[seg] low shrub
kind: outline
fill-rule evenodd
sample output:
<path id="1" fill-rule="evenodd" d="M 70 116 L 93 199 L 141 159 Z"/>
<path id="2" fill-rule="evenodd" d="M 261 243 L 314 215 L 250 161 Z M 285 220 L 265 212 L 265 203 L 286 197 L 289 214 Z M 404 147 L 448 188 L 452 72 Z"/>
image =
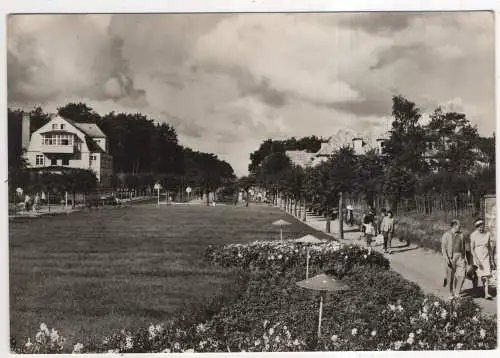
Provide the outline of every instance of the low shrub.
<path id="1" fill-rule="evenodd" d="M 495 320 L 483 316 L 471 299 L 446 302 L 432 296 L 426 296 L 417 285 L 388 270 L 389 263 L 378 253 L 369 254 L 365 249 L 357 247 L 342 247 L 332 242 L 312 246 L 310 250 L 311 258 L 310 277 L 325 271 L 349 285 L 349 291 L 324 293 L 324 306 L 321 338 L 317 337 L 319 293 L 299 287 L 295 284 L 304 278 L 306 250 L 304 246 L 290 242 L 257 242 L 244 245 L 233 245 L 210 247 L 205 256 L 213 263 L 240 269 L 245 273 L 239 280 L 238 293 L 231 299 L 220 298 L 216 303 L 198 308 L 197 312 L 174 317 L 161 325 L 116 333 L 95 346 L 77 347 L 80 352 L 114 352 L 121 353 L 144 352 L 271 352 L 314 351 L 401 350 L 495 349 L 497 340 Z"/>

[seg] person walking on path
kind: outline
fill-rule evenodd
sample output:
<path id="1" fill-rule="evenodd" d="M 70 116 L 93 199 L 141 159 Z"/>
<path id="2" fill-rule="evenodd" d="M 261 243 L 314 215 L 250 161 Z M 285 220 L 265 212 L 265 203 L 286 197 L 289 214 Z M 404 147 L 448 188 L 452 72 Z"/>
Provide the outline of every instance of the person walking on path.
<path id="1" fill-rule="evenodd" d="M 375 235 L 375 228 L 372 222 L 367 222 L 369 223 L 365 224 L 365 238 L 368 251 L 368 254 L 371 254 L 372 248 L 372 242 Z"/>
<path id="2" fill-rule="evenodd" d="M 387 210 L 384 208 L 382 208 L 380 214 L 377 219 L 376 232 L 377 235 L 382 233 L 382 227 L 381 229 L 382 223 L 384 219 L 387 215 Z"/>
<path id="3" fill-rule="evenodd" d="M 492 268 L 494 267 L 494 263 L 492 257 L 491 233 L 485 230 L 485 222 L 481 219 L 477 219 L 474 223 L 476 230 L 470 235 L 471 249 L 475 264 L 477 265 L 477 274 L 481 279 L 484 289 L 485 299 L 491 299 L 492 297 L 489 293 L 489 282 L 492 275 Z"/>
<path id="4" fill-rule="evenodd" d="M 354 222 L 353 212 L 353 208 L 352 205 L 347 205 L 346 209 L 347 211 L 346 220 L 346 224 L 350 226 L 353 226 Z"/>
<path id="5" fill-rule="evenodd" d="M 462 233 L 460 231 L 460 222 L 457 220 L 452 220 L 450 226 L 452 228 L 443 234 L 441 242 L 441 248 L 445 266 L 446 277 L 443 285 L 449 284 L 450 294 L 450 299 L 459 298 L 465 278 L 465 244 Z"/>
<path id="6" fill-rule="evenodd" d="M 367 213 L 363 216 L 362 223 L 362 233 L 366 233 L 366 225 L 371 224 L 374 228 L 375 230 L 375 212 L 374 208 L 370 208 Z"/>
<path id="7" fill-rule="evenodd" d="M 383 249 L 384 247 L 384 253 L 388 253 L 390 254 L 392 253 L 391 248 L 392 239 L 394 231 L 394 220 L 392 211 L 388 211 L 386 216 L 383 217 L 380 227 L 380 232 L 382 233 L 384 240 Z"/>

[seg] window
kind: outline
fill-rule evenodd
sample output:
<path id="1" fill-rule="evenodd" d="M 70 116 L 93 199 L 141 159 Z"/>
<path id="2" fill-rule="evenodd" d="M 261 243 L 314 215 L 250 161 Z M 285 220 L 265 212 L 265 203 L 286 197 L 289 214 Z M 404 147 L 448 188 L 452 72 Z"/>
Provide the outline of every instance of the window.
<path id="1" fill-rule="evenodd" d="M 42 140 L 42 144 L 45 145 L 63 145 L 65 146 L 74 144 L 73 143 L 73 136 L 69 134 L 53 134 L 51 135 L 45 136 Z"/>
<path id="2" fill-rule="evenodd" d="M 51 164 L 52 166 L 56 166 L 57 164 L 57 159 L 51 159 Z"/>
<path id="3" fill-rule="evenodd" d="M 65 125 L 64 124 L 60 124 L 60 128 L 62 131 L 65 127 Z"/>
<path id="4" fill-rule="evenodd" d="M 44 155 L 42 155 L 38 154 L 37 156 L 36 154 L 36 165 L 39 166 L 43 166 L 44 164 Z"/>
<path id="5" fill-rule="evenodd" d="M 67 158 L 63 158 L 62 161 L 62 165 L 65 166 L 69 165 L 69 159 Z"/>
<path id="6" fill-rule="evenodd" d="M 52 129 L 55 130 L 56 130 L 58 125 L 56 124 L 52 124 Z"/>
<path id="7" fill-rule="evenodd" d="M 96 161 L 97 160 L 97 156 L 95 155 L 90 155 L 90 160 L 92 161 Z"/>

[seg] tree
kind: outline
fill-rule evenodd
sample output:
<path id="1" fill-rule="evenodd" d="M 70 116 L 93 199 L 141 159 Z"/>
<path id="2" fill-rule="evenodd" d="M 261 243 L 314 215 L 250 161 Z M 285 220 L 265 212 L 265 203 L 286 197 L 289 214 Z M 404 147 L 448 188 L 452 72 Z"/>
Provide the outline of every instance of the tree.
<path id="1" fill-rule="evenodd" d="M 63 106 L 58 108 L 57 111 L 60 116 L 64 118 L 70 119 L 76 122 L 85 122 L 96 123 L 100 118 L 99 114 L 86 104 L 81 102 L 75 103 L 76 102 L 71 102 Z"/>
<path id="2" fill-rule="evenodd" d="M 97 187 L 97 179 L 94 172 L 90 170 L 74 169 L 64 170 L 60 178 L 62 185 L 62 190 L 72 193 L 72 207 L 74 208 L 76 204 L 76 193 L 82 193 L 86 194 L 93 190 Z"/>
<path id="3" fill-rule="evenodd" d="M 352 189 L 357 192 L 365 195 L 365 198 L 369 206 L 373 206 L 376 194 L 382 192 L 384 177 L 384 168 L 382 158 L 373 150 L 358 157 L 355 172 L 355 179 L 356 185 Z"/>
<path id="4" fill-rule="evenodd" d="M 256 180 L 255 175 L 251 174 L 250 175 L 241 177 L 238 181 L 238 187 L 245 192 L 246 198 L 246 205 L 248 208 L 249 202 L 249 197 L 250 197 L 249 193 L 250 189 L 256 185 Z"/>

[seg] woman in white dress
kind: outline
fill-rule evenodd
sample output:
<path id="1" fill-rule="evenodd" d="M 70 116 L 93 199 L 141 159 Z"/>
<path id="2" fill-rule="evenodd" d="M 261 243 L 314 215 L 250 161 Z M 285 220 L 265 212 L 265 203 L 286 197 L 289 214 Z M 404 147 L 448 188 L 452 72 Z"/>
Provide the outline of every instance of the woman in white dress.
<path id="1" fill-rule="evenodd" d="M 488 292 L 491 275 L 492 251 L 491 233 L 485 230 L 485 222 L 481 219 L 477 219 L 474 223 L 476 229 L 470 236 L 471 249 L 475 264 L 477 267 L 477 275 L 481 280 L 483 284 L 485 295 L 485 299 L 491 299 L 492 297 Z"/>

